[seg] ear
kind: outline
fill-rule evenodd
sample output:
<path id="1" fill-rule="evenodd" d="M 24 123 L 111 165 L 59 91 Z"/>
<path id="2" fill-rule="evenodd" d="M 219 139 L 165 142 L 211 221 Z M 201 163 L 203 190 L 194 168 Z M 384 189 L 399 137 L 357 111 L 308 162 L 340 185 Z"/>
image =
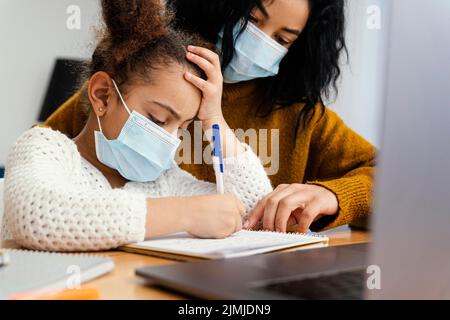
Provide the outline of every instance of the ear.
<path id="1" fill-rule="evenodd" d="M 108 101 L 110 101 L 111 89 L 113 85 L 110 77 L 107 73 L 103 72 L 97 72 L 90 78 L 88 86 L 88 96 L 94 113 L 99 117 L 104 116 L 108 108 Z"/>

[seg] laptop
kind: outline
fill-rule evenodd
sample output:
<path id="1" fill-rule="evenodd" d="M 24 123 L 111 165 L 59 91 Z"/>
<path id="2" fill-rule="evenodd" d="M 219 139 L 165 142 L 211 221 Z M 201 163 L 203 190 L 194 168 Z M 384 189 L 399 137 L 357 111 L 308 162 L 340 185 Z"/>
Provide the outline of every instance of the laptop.
<path id="1" fill-rule="evenodd" d="M 450 6 L 447 0 L 428 0 L 425 6 L 422 0 L 396 0 L 391 2 L 390 40 L 387 65 L 383 143 L 379 161 L 374 210 L 372 217 L 373 242 L 369 245 L 356 245 L 271 254 L 226 260 L 191 262 L 169 266 L 142 268 L 136 270 L 137 275 L 145 279 L 150 283 L 160 285 L 194 297 L 214 299 L 450 299 L 450 72 L 450 37 L 442 35 L 450 35 Z"/>

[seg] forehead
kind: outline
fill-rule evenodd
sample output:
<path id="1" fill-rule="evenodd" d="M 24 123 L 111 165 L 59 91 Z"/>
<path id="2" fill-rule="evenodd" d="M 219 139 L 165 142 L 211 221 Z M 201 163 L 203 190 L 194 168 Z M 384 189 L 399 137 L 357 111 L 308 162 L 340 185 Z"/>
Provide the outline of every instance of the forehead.
<path id="1" fill-rule="evenodd" d="M 292 29 L 303 30 L 308 20 L 310 10 L 309 1 L 311 0 L 265 0 L 263 4 L 267 12 L 270 17 L 270 22 L 277 25 L 281 27 L 287 27 Z"/>
<path id="2" fill-rule="evenodd" d="M 140 99 L 144 99 L 147 101 L 155 101 L 171 107 L 184 118 L 189 119 L 195 116 L 198 112 L 202 96 L 200 91 L 195 87 L 184 79 L 184 74 L 187 70 L 182 65 L 173 65 L 170 66 L 153 69 L 150 76 L 150 82 L 139 86 L 135 88 L 134 92 Z"/>

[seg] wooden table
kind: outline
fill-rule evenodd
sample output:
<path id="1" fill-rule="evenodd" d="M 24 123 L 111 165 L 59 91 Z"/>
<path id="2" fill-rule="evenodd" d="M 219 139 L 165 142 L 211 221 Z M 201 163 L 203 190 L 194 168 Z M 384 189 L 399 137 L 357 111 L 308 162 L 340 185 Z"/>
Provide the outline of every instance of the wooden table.
<path id="1" fill-rule="evenodd" d="M 181 262 L 118 251 L 101 252 L 99 255 L 111 257 L 114 261 L 116 266 L 114 271 L 85 285 L 87 287 L 93 287 L 98 289 L 102 299 L 110 300 L 111 299 L 130 299 L 134 300 L 147 299 L 154 299 L 158 300 L 165 299 L 169 300 L 176 299 L 184 299 L 185 297 L 172 292 L 165 291 L 160 288 L 145 285 L 142 280 L 135 276 L 134 271 L 137 268 L 147 266 L 167 265 Z M 355 230 L 351 230 L 347 227 L 342 227 L 326 232 L 326 234 L 330 239 L 329 246 L 336 246 L 363 243 L 369 242 L 369 233 L 364 231 Z M 2 242 L 0 247 L 5 248 L 16 248 L 15 244 L 11 242 Z"/>

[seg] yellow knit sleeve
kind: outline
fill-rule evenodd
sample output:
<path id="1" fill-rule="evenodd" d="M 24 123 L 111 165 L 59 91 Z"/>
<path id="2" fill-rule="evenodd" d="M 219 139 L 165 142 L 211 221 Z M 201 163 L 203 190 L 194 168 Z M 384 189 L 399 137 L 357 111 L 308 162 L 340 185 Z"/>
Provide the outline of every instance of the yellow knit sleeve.
<path id="1" fill-rule="evenodd" d="M 87 121 L 88 114 L 82 107 L 80 102 L 81 98 L 81 90 L 77 92 L 68 100 L 53 113 L 45 122 L 42 126 L 48 127 L 61 132 L 68 136 L 69 138 L 73 138 L 77 136 L 81 131 L 85 125 Z"/>
<path id="2" fill-rule="evenodd" d="M 315 223 L 312 228 L 317 230 L 328 229 L 347 224 L 360 226 L 367 221 L 372 205 L 376 150 L 370 143 L 347 126 L 333 111 L 327 109 L 316 119 L 311 138 L 312 151 L 310 160 L 311 166 L 309 176 L 306 177 L 307 183 L 321 186 L 331 191 L 337 196 L 339 204 L 339 211 L 337 215 L 322 218 Z"/>

